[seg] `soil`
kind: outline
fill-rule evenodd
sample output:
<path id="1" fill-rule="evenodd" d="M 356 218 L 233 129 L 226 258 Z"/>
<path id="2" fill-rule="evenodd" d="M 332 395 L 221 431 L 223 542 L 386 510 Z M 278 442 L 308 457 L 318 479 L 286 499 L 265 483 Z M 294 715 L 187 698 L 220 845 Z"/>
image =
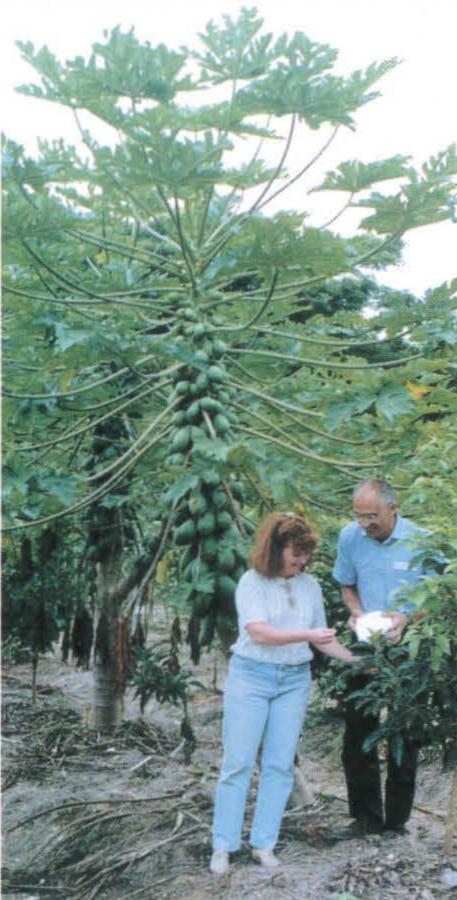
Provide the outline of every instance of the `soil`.
<path id="1" fill-rule="evenodd" d="M 37 699 L 32 703 L 29 664 L 10 664 L 3 670 L 3 896 L 18 900 L 52 898 L 115 900 L 135 898 L 201 900 L 205 898 L 283 900 L 430 900 L 437 897 L 457 898 L 457 847 L 449 857 L 444 854 L 445 821 L 449 803 L 451 775 L 442 773 L 439 761 L 421 760 L 415 804 L 407 835 L 335 841 L 335 831 L 349 823 L 344 785 L 339 758 L 342 725 L 337 721 L 306 726 L 300 747 L 300 768 L 298 782 L 286 811 L 277 852 L 281 863 L 279 870 L 265 871 L 250 859 L 246 827 L 243 849 L 233 857 L 230 875 L 216 878 L 208 872 L 213 794 L 220 761 L 221 692 L 226 664 L 219 652 L 208 653 L 193 674 L 199 683 L 191 688 L 190 718 L 198 743 L 189 762 L 179 727 L 183 714 L 178 707 L 150 702 L 141 718 L 138 701 L 127 691 L 124 723 L 114 736 L 102 736 L 88 726 L 93 672 L 78 670 L 72 663 L 62 664 L 57 650 L 40 661 Z M 248 826 L 255 787 L 255 777 L 246 819 Z"/>

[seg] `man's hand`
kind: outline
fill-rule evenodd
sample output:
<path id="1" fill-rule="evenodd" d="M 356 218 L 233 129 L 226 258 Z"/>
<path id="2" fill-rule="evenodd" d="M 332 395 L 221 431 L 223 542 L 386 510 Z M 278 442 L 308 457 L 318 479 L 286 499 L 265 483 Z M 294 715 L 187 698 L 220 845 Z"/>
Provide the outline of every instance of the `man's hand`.
<path id="1" fill-rule="evenodd" d="M 389 615 L 392 619 L 392 626 L 387 633 L 387 639 L 390 644 L 394 645 L 399 643 L 402 637 L 403 633 L 408 621 L 406 615 L 398 611 L 389 612 Z"/>
<path id="2" fill-rule="evenodd" d="M 359 612 L 351 612 L 351 614 L 349 618 L 347 623 L 349 628 L 353 631 L 355 631 L 357 619 L 364 613 L 361 611 Z"/>

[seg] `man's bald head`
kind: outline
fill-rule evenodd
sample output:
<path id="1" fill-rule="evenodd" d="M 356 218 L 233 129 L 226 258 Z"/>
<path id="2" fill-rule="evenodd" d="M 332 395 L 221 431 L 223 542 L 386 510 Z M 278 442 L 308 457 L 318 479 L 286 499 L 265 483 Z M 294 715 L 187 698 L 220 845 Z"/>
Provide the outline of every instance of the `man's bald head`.
<path id="1" fill-rule="evenodd" d="M 372 478 L 362 481 L 355 488 L 353 497 L 354 505 L 354 516 L 370 538 L 381 542 L 389 537 L 395 526 L 397 515 L 397 509 L 395 493 L 391 485 L 386 481 Z"/>

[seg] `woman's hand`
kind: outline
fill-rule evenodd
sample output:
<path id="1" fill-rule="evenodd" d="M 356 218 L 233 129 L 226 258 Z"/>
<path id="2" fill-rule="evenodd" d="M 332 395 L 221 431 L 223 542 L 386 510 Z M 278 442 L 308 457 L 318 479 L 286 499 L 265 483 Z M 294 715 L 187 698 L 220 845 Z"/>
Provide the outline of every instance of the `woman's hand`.
<path id="1" fill-rule="evenodd" d="M 308 630 L 309 637 L 306 638 L 309 642 L 317 645 L 318 646 L 325 645 L 332 642 L 335 637 L 336 633 L 336 629 L 332 628 L 319 628 Z"/>

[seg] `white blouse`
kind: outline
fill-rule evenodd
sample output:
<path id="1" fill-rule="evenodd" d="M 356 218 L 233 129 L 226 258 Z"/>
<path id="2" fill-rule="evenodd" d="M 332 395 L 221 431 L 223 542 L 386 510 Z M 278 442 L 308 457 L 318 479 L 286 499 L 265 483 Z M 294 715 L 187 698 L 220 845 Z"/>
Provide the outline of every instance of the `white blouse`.
<path id="1" fill-rule="evenodd" d="M 316 579 L 305 572 L 288 579 L 282 577 L 268 578 L 251 569 L 242 576 L 237 587 L 235 597 L 238 619 L 239 637 L 231 649 L 235 654 L 260 661 L 290 665 L 297 665 L 309 661 L 313 655 L 309 643 L 305 641 L 278 646 L 254 643 L 246 630 L 246 624 L 261 622 L 285 629 L 305 629 L 327 627 L 321 588 Z"/>

